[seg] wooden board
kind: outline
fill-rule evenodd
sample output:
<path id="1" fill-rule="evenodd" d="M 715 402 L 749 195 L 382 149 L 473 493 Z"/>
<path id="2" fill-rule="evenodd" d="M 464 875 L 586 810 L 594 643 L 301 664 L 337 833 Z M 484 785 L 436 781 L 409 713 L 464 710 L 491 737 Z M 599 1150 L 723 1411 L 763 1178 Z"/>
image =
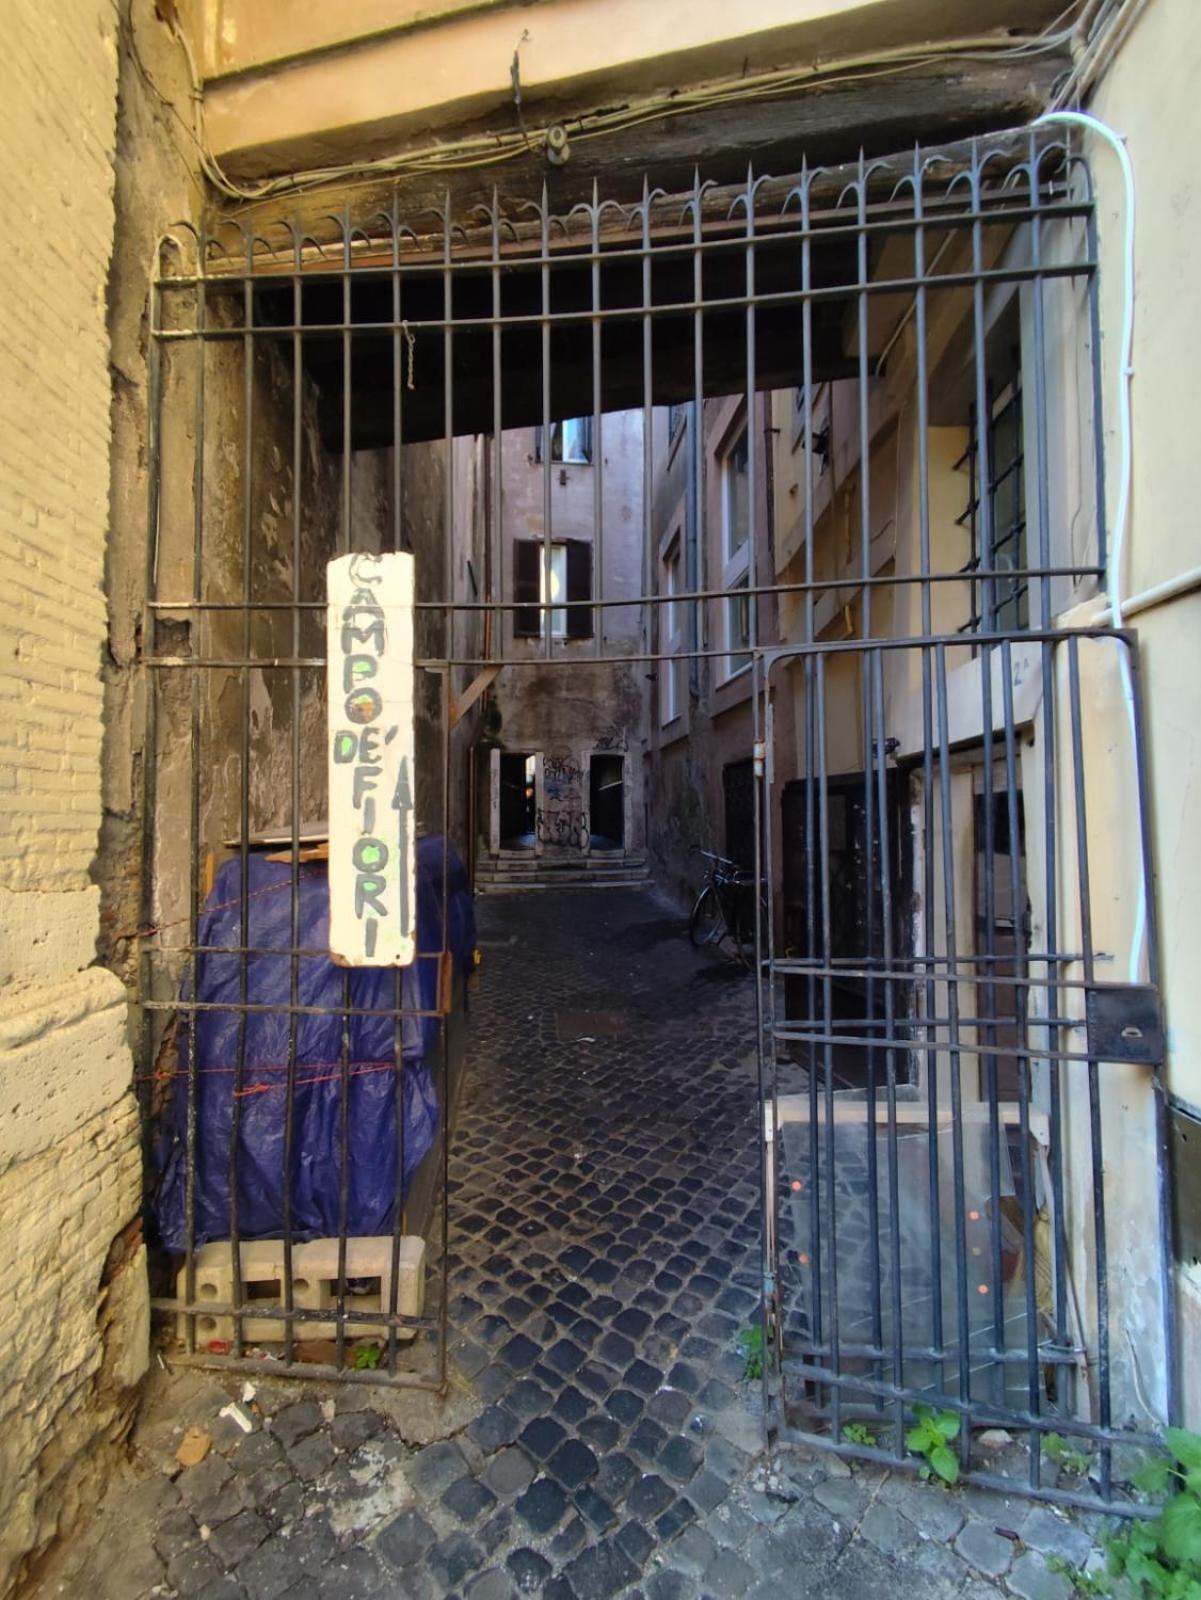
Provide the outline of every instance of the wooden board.
<path id="1" fill-rule="evenodd" d="M 330 947 L 333 959 L 346 966 L 404 966 L 415 958 L 416 899 L 414 791 L 413 610 L 414 579 L 412 555 L 397 552 L 379 556 L 357 553 L 331 560 L 327 572 Z"/>

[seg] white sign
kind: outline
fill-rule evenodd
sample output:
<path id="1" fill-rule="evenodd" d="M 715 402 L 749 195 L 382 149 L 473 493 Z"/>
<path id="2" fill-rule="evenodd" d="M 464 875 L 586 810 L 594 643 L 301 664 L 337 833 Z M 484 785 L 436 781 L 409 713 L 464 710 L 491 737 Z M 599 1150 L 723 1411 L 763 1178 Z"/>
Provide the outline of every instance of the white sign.
<path id="1" fill-rule="evenodd" d="M 359 554 L 335 558 L 327 568 L 327 669 L 329 752 L 329 849 L 330 947 L 333 959 L 347 966 L 404 966 L 416 955 L 416 914 L 413 659 L 413 557 L 408 554 Z"/>

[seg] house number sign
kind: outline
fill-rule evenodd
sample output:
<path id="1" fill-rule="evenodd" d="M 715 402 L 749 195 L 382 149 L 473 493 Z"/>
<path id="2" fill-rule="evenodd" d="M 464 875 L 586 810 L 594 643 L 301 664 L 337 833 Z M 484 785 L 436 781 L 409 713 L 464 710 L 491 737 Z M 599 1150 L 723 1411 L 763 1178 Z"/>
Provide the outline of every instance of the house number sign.
<path id="1" fill-rule="evenodd" d="M 414 842 L 413 557 L 402 552 L 374 556 L 357 552 L 330 561 L 327 571 L 327 672 L 329 751 L 329 848 L 330 948 L 333 959 L 346 966 L 402 966 L 413 962 L 416 951 L 415 846 Z"/>

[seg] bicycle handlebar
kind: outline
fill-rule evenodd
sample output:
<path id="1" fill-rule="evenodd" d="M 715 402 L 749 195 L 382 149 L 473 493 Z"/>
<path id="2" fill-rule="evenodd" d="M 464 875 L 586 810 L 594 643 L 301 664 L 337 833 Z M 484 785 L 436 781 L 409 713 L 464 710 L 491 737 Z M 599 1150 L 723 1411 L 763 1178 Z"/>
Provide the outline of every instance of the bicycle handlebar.
<path id="1" fill-rule="evenodd" d="M 696 847 L 698 853 L 709 860 L 734 869 L 736 871 L 740 870 L 737 863 L 727 858 L 722 857 L 712 852 Z"/>

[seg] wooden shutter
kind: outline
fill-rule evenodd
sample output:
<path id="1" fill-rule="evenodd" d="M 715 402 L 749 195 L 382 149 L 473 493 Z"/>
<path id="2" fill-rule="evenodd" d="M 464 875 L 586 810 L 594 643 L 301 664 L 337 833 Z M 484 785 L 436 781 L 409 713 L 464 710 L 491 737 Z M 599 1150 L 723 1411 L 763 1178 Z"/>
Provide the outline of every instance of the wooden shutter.
<path id="1" fill-rule="evenodd" d="M 540 565 L 542 557 L 542 547 L 538 541 L 521 540 L 514 542 L 513 599 L 518 608 L 513 613 L 513 631 L 515 636 L 538 637 L 541 631 L 540 601 Z"/>
<path id="2" fill-rule="evenodd" d="M 566 544 L 566 585 L 568 602 L 592 600 L 592 549 L 590 541 L 568 540 Z M 570 639 L 590 639 L 593 635 L 593 613 L 591 607 L 576 606 L 568 609 L 566 636 Z"/>

